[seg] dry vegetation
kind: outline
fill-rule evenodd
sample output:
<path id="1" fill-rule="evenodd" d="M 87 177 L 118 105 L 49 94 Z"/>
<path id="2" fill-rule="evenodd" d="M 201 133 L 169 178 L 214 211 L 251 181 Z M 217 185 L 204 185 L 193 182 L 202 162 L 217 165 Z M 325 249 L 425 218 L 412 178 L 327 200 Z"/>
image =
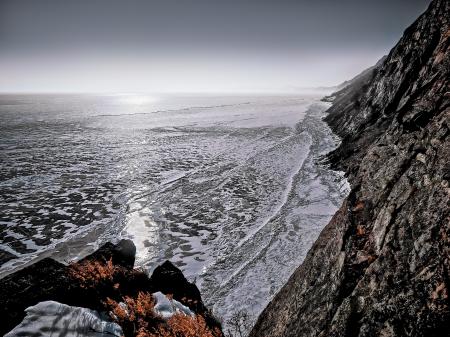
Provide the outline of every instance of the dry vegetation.
<path id="1" fill-rule="evenodd" d="M 203 317 L 199 315 L 193 316 L 188 316 L 183 313 L 177 313 L 167 320 L 165 320 L 154 312 L 154 307 L 155 303 L 152 295 L 148 293 L 144 293 L 140 292 L 136 298 L 124 297 L 122 302 L 119 303 L 113 300 L 108 298 L 105 304 L 114 320 L 122 327 L 126 336 L 149 337 L 163 336 L 172 337 L 214 337 L 221 336 L 220 331 L 212 332 L 207 326 Z"/>
<path id="2" fill-rule="evenodd" d="M 235 312 L 227 322 L 228 324 L 228 329 L 225 337 L 243 337 L 247 336 L 249 331 L 251 330 L 253 317 L 245 310 L 239 310 Z"/>
<path id="3" fill-rule="evenodd" d="M 129 270 L 120 266 L 115 266 L 110 260 L 105 262 L 93 261 L 86 261 L 71 265 L 69 275 L 85 290 L 95 291 L 102 305 L 102 310 L 110 313 L 111 318 L 121 326 L 126 337 L 218 337 L 223 335 L 219 329 L 212 331 L 207 325 L 202 315 L 188 316 L 183 313 L 177 313 L 170 318 L 166 320 L 154 312 L 155 301 L 151 293 L 145 291 L 135 294 L 124 294 L 120 281 L 142 275 L 143 271 Z M 167 298 L 172 299 L 170 293 Z M 190 302 L 186 298 L 185 302 Z"/>
<path id="4" fill-rule="evenodd" d="M 213 337 L 221 335 L 220 331 L 216 331 L 212 332 L 207 326 L 203 317 L 199 315 L 194 316 L 196 317 L 187 316 L 181 313 L 178 313 L 170 318 L 168 321 L 169 331 L 167 331 L 172 333 L 166 336 L 175 336 L 198 337 Z"/>
<path id="5" fill-rule="evenodd" d="M 111 258 L 110 260 L 105 263 L 102 263 L 98 261 L 88 261 L 80 263 L 76 263 L 72 264 L 69 270 L 70 276 L 79 282 L 80 286 L 84 288 L 89 288 L 98 286 L 100 283 L 109 282 L 113 281 L 117 273 L 122 272 L 123 268 L 119 267 L 113 265 Z"/>

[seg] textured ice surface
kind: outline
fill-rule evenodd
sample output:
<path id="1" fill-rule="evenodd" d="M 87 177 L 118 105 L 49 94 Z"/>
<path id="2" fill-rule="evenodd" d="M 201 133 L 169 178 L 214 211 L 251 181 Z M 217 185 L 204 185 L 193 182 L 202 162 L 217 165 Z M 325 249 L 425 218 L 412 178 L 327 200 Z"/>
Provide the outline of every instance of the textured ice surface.
<path id="1" fill-rule="evenodd" d="M 255 315 L 262 309 L 300 263 L 314 240 L 340 204 L 347 187 L 341 175 L 318 164 L 319 156 L 334 148 L 336 141 L 321 119 L 327 105 L 310 96 L 293 96 L 155 97 L 126 95 L 112 96 L 4 96 L 0 97 L 0 197 L 0 276 L 39 256 L 51 255 L 68 260 L 87 253 L 105 241 L 126 237 L 132 238 L 137 246 L 137 263 L 151 270 L 160 262 L 169 259 L 179 266 L 191 281 L 195 279 L 207 304 L 226 321 L 235 310 L 244 309 Z"/>

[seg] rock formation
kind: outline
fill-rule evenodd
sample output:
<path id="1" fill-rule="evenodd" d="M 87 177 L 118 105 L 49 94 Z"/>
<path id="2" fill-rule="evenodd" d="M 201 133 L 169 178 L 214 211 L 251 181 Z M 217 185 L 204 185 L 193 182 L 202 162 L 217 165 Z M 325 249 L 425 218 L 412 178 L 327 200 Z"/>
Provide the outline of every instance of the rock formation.
<path id="1" fill-rule="evenodd" d="M 319 336 L 450 336 L 450 309 L 449 305 L 450 269 L 449 180 L 450 176 L 449 109 L 450 96 L 449 87 L 450 2 L 446 0 L 434 0 L 424 14 L 404 32 L 403 36 L 387 57 L 371 70 L 336 94 L 326 120 L 334 131 L 342 138 L 342 144 L 328 157 L 332 167 L 346 171 L 352 189 L 342 206 L 322 232 L 303 263 L 261 314 L 250 336 L 290 337 Z"/>
<path id="2" fill-rule="evenodd" d="M 145 294 L 160 292 L 164 293 L 187 307 L 199 316 L 211 333 L 204 336 L 222 337 L 220 324 L 203 304 L 198 288 L 192 283 L 188 282 L 180 270 L 168 261 L 157 267 L 150 278 L 143 270 L 133 269 L 136 249 L 132 241 L 128 240 L 122 240 L 116 245 L 108 243 L 92 254 L 81 260 L 67 266 L 48 257 L 0 280 L 0 332 L 2 336 L 20 323 L 25 316 L 25 309 L 45 301 L 54 301 L 75 307 L 86 308 L 102 312 L 111 307 L 110 303 L 116 304 L 127 299 L 142 298 L 146 301 Z M 155 315 L 154 319 L 156 323 L 164 324 L 163 319 Z M 122 327 L 127 337 L 138 333 L 127 333 L 126 327 Z M 160 335 L 156 333 L 151 336 Z"/>

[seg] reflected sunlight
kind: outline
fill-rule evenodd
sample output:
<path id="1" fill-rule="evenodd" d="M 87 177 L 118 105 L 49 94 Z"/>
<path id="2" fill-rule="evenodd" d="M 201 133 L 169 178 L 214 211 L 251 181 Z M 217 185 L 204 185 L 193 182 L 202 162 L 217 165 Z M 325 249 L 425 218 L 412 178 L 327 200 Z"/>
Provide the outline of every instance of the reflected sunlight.
<path id="1" fill-rule="evenodd" d="M 118 101 L 120 104 L 129 105 L 143 105 L 151 103 L 158 101 L 158 98 L 154 96 L 138 94 L 118 94 Z"/>

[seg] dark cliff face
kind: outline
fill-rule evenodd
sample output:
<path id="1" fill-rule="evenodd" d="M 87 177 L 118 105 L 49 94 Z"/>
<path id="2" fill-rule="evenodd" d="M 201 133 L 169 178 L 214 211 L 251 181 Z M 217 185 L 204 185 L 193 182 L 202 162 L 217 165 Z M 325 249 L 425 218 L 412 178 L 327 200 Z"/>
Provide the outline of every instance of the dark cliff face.
<path id="1" fill-rule="evenodd" d="M 250 336 L 450 336 L 449 288 L 450 284 L 450 217 L 449 212 L 450 144 L 449 140 L 450 108 L 449 77 L 450 1 L 436 0 L 416 22 L 406 30 L 403 37 L 387 57 L 363 77 L 338 93 L 326 119 L 334 131 L 342 137 L 342 145 L 329 156 L 331 165 L 346 172 L 352 187 L 351 193 L 317 240 L 305 260 L 260 316 Z"/>

